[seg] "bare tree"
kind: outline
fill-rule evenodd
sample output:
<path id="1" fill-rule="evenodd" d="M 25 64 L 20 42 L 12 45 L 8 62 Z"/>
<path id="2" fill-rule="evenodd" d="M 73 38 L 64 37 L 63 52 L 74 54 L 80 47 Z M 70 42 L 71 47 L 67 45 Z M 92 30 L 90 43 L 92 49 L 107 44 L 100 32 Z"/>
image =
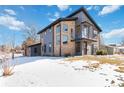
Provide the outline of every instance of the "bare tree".
<path id="1" fill-rule="evenodd" d="M 30 25 L 27 27 L 29 28 L 24 31 L 24 36 L 25 40 L 29 38 L 31 38 L 33 41 L 38 42 L 39 42 L 39 35 L 37 35 L 37 31 L 38 31 L 36 26 L 34 25 Z"/>
<path id="2" fill-rule="evenodd" d="M 123 47 L 124 45 L 124 39 L 122 39 L 121 44 Z"/>

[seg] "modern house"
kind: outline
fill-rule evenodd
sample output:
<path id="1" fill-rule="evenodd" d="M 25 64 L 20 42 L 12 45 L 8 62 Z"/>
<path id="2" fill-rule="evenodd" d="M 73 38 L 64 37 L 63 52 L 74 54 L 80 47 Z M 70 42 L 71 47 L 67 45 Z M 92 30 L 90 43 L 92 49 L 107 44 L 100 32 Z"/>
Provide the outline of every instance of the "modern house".
<path id="1" fill-rule="evenodd" d="M 41 56 L 45 56 L 43 55 L 50 56 L 66 56 L 71 55 L 69 56 L 78 55 L 92 55 L 96 53 L 96 50 L 98 50 L 100 45 L 100 32 L 102 31 L 100 28 L 93 19 L 83 7 L 64 18 L 60 18 L 50 24 L 46 27 L 37 33 L 40 35 L 41 49 Z"/>

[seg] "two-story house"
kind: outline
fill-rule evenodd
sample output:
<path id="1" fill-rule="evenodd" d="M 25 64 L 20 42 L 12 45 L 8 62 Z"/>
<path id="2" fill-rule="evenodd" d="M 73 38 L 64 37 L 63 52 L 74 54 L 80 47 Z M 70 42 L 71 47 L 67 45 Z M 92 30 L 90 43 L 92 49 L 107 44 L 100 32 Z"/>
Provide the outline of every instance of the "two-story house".
<path id="1" fill-rule="evenodd" d="M 92 55 L 96 53 L 96 50 L 98 50 L 100 45 L 100 32 L 102 31 L 100 28 L 93 19 L 83 7 L 82 7 L 68 16 L 64 18 L 60 18 L 55 21 L 54 22 L 50 24 L 39 32 L 37 33 L 40 35 L 41 45 L 41 55 L 53 56 L 57 56 L 78 55 Z"/>

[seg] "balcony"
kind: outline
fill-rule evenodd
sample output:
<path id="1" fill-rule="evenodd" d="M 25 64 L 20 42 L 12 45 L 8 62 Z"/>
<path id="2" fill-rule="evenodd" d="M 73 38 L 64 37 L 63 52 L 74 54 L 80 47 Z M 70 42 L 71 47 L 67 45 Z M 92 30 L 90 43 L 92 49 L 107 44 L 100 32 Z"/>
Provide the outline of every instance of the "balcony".
<path id="1" fill-rule="evenodd" d="M 80 34 L 81 35 L 76 35 L 76 40 L 81 40 L 92 41 L 97 42 L 97 36 L 99 35 L 92 33 L 88 33 L 86 30 L 86 34 L 83 30 Z"/>

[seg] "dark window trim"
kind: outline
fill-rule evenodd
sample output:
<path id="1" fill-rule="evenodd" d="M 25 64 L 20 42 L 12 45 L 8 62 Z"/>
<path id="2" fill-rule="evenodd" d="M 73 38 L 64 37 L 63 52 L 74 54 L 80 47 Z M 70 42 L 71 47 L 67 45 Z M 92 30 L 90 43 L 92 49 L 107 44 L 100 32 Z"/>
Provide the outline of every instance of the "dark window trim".
<path id="1" fill-rule="evenodd" d="M 63 41 L 63 44 L 67 44 L 68 42 L 69 41 L 65 41 L 64 43 Z"/>

